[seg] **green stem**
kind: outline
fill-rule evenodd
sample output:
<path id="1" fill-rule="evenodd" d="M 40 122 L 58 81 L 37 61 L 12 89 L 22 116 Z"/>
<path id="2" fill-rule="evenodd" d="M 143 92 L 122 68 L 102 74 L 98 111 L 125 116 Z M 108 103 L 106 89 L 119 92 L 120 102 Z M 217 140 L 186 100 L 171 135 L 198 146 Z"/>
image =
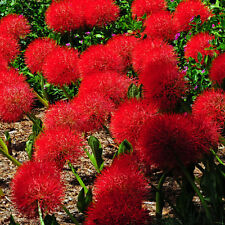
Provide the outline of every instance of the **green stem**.
<path id="1" fill-rule="evenodd" d="M 81 225 L 79 223 L 73 216 L 65 206 L 62 206 L 62 207 L 67 214 L 70 218 L 74 224 L 79 225 Z"/>
<path id="2" fill-rule="evenodd" d="M 178 159 L 177 161 L 184 174 L 186 178 L 187 179 L 198 196 L 201 202 L 206 213 L 206 216 L 210 223 L 211 221 L 212 223 L 212 218 L 210 212 L 203 196 L 200 191 L 196 185 L 193 181 L 193 180 L 188 172 L 182 162 Z"/>
<path id="3" fill-rule="evenodd" d="M 166 199 L 166 195 L 165 197 L 164 195 L 161 191 L 161 194 L 163 198 L 169 205 L 173 210 L 175 215 L 182 221 L 184 221 L 184 219 L 181 215 L 177 210 L 176 208 L 171 201 L 167 198 Z M 160 189 L 159 191 L 157 187 L 155 187 L 151 182 L 150 185 L 156 192 L 160 192 Z"/>
<path id="4" fill-rule="evenodd" d="M 4 141 L 3 141 L 1 137 L 0 138 L 0 146 L 8 155 L 8 148 Z"/>
<path id="5" fill-rule="evenodd" d="M 41 225 L 45 225 L 42 215 L 41 209 L 38 201 L 38 210 L 40 222 Z"/>
<path id="6" fill-rule="evenodd" d="M 60 87 L 68 99 L 71 100 L 72 98 L 69 94 L 65 88 L 65 86 L 62 86 Z"/>
<path id="7" fill-rule="evenodd" d="M 87 194 L 88 190 L 87 188 L 80 177 L 76 172 L 75 169 L 71 163 L 68 164 L 71 169 L 77 180 L 81 186 L 82 188 L 83 186 L 85 194 Z"/>
<path id="8" fill-rule="evenodd" d="M 218 156 L 214 150 L 212 149 L 210 149 L 210 150 L 216 158 L 218 162 L 224 166 L 225 165 L 222 161 Z"/>
<path id="9" fill-rule="evenodd" d="M 37 92 L 33 90 L 33 92 L 37 98 L 45 107 L 49 108 L 49 104 L 47 100 L 43 99 Z"/>
<path id="10" fill-rule="evenodd" d="M 92 164 L 95 168 L 98 173 L 102 173 L 101 172 L 98 167 L 95 157 L 92 157 L 92 156 L 87 149 L 84 149 L 84 150 L 89 158 Z"/>
<path id="11" fill-rule="evenodd" d="M 165 173 L 163 173 L 161 177 L 157 187 L 156 198 L 156 215 L 157 219 L 161 219 L 162 217 L 163 203 L 162 192 L 162 188 L 164 183 L 167 176 L 167 175 L 166 171 Z"/>
<path id="12" fill-rule="evenodd" d="M 6 157 L 11 161 L 12 161 L 13 164 L 19 167 L 19 166 L 23 165 L 22 164 L 9 154 L 8 155 L 8 151 L 7 153 L 3 148 L 0 147 L 0 153 Z"/>
<path id="13" fill-rule="evenodd" d="M 33 114 L 28 112 L 26 114 L 29 119 L 37 126 L 40 131 L 42 131 L 43 128 L 41 127 L 40 126 L 36 121 L 39 119 Z"/>

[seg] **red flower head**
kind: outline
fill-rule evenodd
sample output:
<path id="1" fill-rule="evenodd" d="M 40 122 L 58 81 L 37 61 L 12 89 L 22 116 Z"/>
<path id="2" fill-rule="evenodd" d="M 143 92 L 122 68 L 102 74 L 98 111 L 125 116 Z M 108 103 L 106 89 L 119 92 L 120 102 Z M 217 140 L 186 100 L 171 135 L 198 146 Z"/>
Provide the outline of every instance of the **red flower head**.
<path id="1" fill-rule="evenodd" d="M 28 21 L 23 15 L 9 14 L 1 19 L 0 24 L 0 32 L 13 38 L 17 40 L 17 39 L 21 38 L 25 38 L 26 35 L 30 32 L 31 28 Z"/>
<path id="2" fill-rule="evenodd" d="M 221 90 L 216 90 L 212 89 L 212 90 L 205 91 L 205 92 L 198 96 L 193 105 L 193 109 L 192 111 L 194 116 L 204 117 L 208 117 L 208 119 L 212 119 L 219 127 L 223 128 L 225 124 L 225 93 Z"/>
<path id="3" fill-rule="evenodd" d="M 32 73 L 38 72 L 42 72 L 42 69 L 43 63 L 46 57 L 52 50 L 56 48 L 56 43 L 54 40 L 47 38 L 37 38 L 39 39 L 35 39 L 34 41 L 30 43 L 25 52 L 25 61 L 28 67 Z"/>
<path id="4" fill-rule="evenodd" d="M 42 68 L 43 70 L 43 74 L 49 83 L 51 83 L 55 85 L 61 86 L 69 84 L 72 82 L 77 80 L 80 76 L 80 74 L 78 68 L 78 52 L 77 50 L 64 47 L 58 47 L 54 49 L 45 57 L 45 60 Z"/>
<path id="5" fill-rule="evenodd" d="M 195 61 L 201 63 L 203 62 L 205 56 L 208 55 L 212 57 L 216 51 L 218 54 L 218 51 L 212 49 L 208 49 L 213 46 L 212 45 L 210 42 L 214 39 L 213 38 L 210 34 L 206 33 L 199 33 L 191 38 L 187 43 L 186 47 L 185 48 L 185 57 L 187 58 L 191 57 L 195 59 Z M 201 62 L 199 62 L 198 57 L 198 53 L 201 53 L 202 57 L 202 58 Z"/>
<path id="6" fill-rule="evenodd" d="M 150 224 L 145 220 L 149 219 L 145 210 L 141 206 L 142 202 L 146 196 L 148 184 L 143 175 L 139 172 L 137 167 L 130 156 L 124 156 L 115 161 L 112 166 L 104 170 L 100 176 L 98 176 L 94 186 L 94 203 L 89 207 L 86 220 L 84 225 L 96 225 L 94 224 L 103 225 L 111 225 L 115 224 L 119 225 L 130 224 Z"/>
<path id="7" fill-rule="evenodd" d="M 9 36 L 1 34 L 0 37 L 0 53 L 3 57 L 8 63 L 16 58 L 16 57 L 19 53 L 19 46 L 16 40 L 12 38 Z"/>
<path id="8" fill-rule="evenodd" d="M 167 9 L 166 8 L 166 1 L 164 0 L 153 0 L 155 1 L 149 0 L 134 0 L 132 3 L 131 9 L 132 13 L 132 16 L 133 18 L 137 17 L 141 17 L 145 15 L 143 14 L 151 15 L 151 14 L 159 11 Z"/>
<path id="9" fill-rule="evenodd" d="M 105 97 L 110 99 L 117 105 L 121 104 L 126 98 L 127 100 L 127 94 L 128 88 L 132 82 L 132 80 L 125 76 L 120 76 L 122 75 L 115 72 L 98 72 L 88 76 L 83 79 L 81 85 L 79 89 L 79 96 L 83 96 L 87 94 L 88 93 L 100 93 L 105 96 Z"/>
<path id="10" fill-rule="evenodd" d="M 107 71 L 112 71 L 116 72 L 121 73 L 126 70 L 127 65 L 125 65 L 124 66 L 122 57 L 116 52 L 112 49 L 104 45 L 96 45 L 89 47 L 87 50 L 82 53 L 81 58 L 79 65 L 81 73 L 83 77 L 86 76 L 90 75 L 90 74 L 102 71 L 102 72 Z"/>
<path id="11" fill-rule="evenodd" d="M 92 0 L 88 2 L 87 3 L 87 7 L 85 10 L 85 17 L 87 25 L 92 27 L 95 26 L 103 26 L 106 24 L 112 23 L 114 21 L 119 17 L 119 11 L 120 11 L 118 6 L 116 6 L 113 0 Z"/>
<path id="12" fill-rule="evenodd" d="M 168 57 L 168 59 L 173 60 L 175 64 L 177 61 L 177 57 L 172 46 L 170 45 L 169 45 L 160 39 L 153 39 L 155 40 L 150 39 L 146 39 L 138 42 L 133 51 L 132 56 L 134 70 L 139 74 L 142 73 L 146 64 L 145 62 L 148 60 L 152 59 L 153 60 L 157 60 L 157 57 L 161 54 Z M 152 53 L 153 49 L 157 49 L 154 52 L 160 51 L 160 54 L 156 55 L 157 54 L 153 55 Z"/>
<path id="13" fill-rule="evenodd" d="M 173 40 L 176 33 L 177 33 L 174 27 L 172 16 L 169 11 L 161 11 L 152 14 L 146 19 L 145 24 L 146 27 L 144 33 L 145 33 L 151 38 L 159 38 L 163 39 L 167 41 L 169 40 Z"/>
<path id="14" fill-rule="evenodd" d="M 50 162 L 46 163 L 35 162 L 29 161 L 20 166 L 17 172 L 12 181 L 12 189 L 13 201 L 18 209 L 22 214 L 27 216 L 33 218 L 38 216 L 38 202 L 41 209 L 43 213 L 51 213 L 62 204 L 62 200 L 64 196 L 64 188 L 60 180 L 60 173 L 56 169 Z"/>
<path id="15" fill-rule="evenodd" d="M 77 117 L 78 131 L 85 132 L 96 130 L 100 129 L 106 122 L 111 113 L 111 112 L 115 110 L 115 106 L 111 100 L 106 98 L 105 97 L 105 96 L 100 93 L 88 93 L 85 95 L 79 96 L 73 100 L 73 106 L 75 113 L 76 111 Z"/>
<path id="16" fill-rule="evenodd" d="M 10 70 L 2 70 L 0 73 L 0 91 L 4 86 L 8 86 L 13 84 L 15 87 L 18 83 L 19 86 L 21 83 L 25 83 L 25 77 L 17 72 L 17 71 L 13 69 L 8 69 Z"/>
<path id="17" fill-rule="evenodd" d="M 47 111 L 45 115 L 44 124 L 47 130 L 48 129 L 57 129 L 57 127 L 61 127 L 65 128 L 69 127 L 70 129 L 74 131 L 79 130 L 78 116 L 79 117 L 80 117 L 79 112 L 78 112 L 73 109 L 75 107 L 69 102 L 57 102 L 55 105 L 51 105 L 49 109 Z"/>
<path id="18" fill-rule="evenodd" d="M 184 31 L 188 31 L 192 26 L 188 24 L 190 24 L 194 18 L 195 17 L 200 16 L 202 23 L 204 22 L 212 15 L 208 7 L 201 2 L 201 0 L 182 0 L 184 1 L 180 2 L 176 9 L 174 13 L 174 25 L 176 26 L 177 32 Z"/>
<path id="19" fill-rule="evenodd" d="M 225 53 L 224 53 L 220 55 L 215 59 L 213 60 L 210 71 L 209 75 L 210 79 L 211 79 L 216 82 L 220 85 L 222 85 L 224 81 L 225 77 Z"/>
<path id="20" fill-rule="evenodd" d="M 82 154 L 82 148 L 81 150 L 82 143 L 82 139 L 71 131 L 70 128 L 64 128 L 58 127 L 55 129 L 49 129 L 45 130 L 45 132 L 39 135 L 35 143 L 35 160 L 38 161 L 44 161 L 47 163 L 50 161 L 55 162 L 59 169 L 62 169 L 67 160 L 68 160 L 72 163 L 77 163 L 77 162 L 79 158 Z"/>
<path id="21" fill-rule="evenodd" d="M 203 121 L 197 120 L 193 120 L 188 116 L 177 114 L 167 115 L 169 114 L 163 114 L 151 118 L 147 121 L 142 132 L 138 149 L 141 159 L 146 162 L 147 165 L 155 165 L 162 169 L 170 169 L 178 167 L 177 159 L 181 160 L 185 165 L 190 163 L 195 162 L 200 159 L 205 151 L 209 151 L 209 147 L 215 144 L 215 136 L 218 144 L 218 135 L 216 130 L 211 130 L 209 135 L 205 136 L 206 133 L 211 129 L 208 125 L 204 125 Z M 209 136 L 215 131 L 212 138 Z"/>
<path id="22" fill-rule="evenodd" d="M 49 7 L 46 12 L 46 22 L 47 26 L 57 32 L 61 32 L 62 33 L 66 31 L 71 31 L 80 27 L 84 23 L 82 15 L 82 10 L 80 1 L 76 4 L 74 4 L 75 1 L 61 0 L 63 1 L 53 1 Z M 80 20 L 77 19 L 80 17 Z M 74 6 L 78 5 L 77 6 L 77 7 Z"/>
<path id="23" fill-rule="evenodd" d="M 0 85 L 1 89 L 0 90 L 0 119 L 6 122 L 11 122 L 16 121 L 22 117 L 24 113 L 26 113 L 30 111 L 33 103 L 33 100 L 34 96 L 28 84 L 24 82 L 19 82 L 17 83 L 8 84 L 4 85 Z"/>
<path id="24" fill-rule="evenodd" d="M 119 143 L 126 139 L 132 144 L 132 145 L 134 149 L 139 139 L 139 136 L 143 125 L 148 118 L 154 116 L 157 112 L 157 108 L 153 105 L 149 104 L 145 101 L 131 100 L 132 101 L 128 101 L 120 106 L 116 112 L 112 115 L 111 121 L 110 128 L 112 135 Z"/>
<path id="25" fill-rule="evenodd" d="M 8 64 L 4 57 L 3 57 L 1 53 L 0 54 L 0 71 L 7 71 L 8 69 Z M 0 75 L 1 77 L 1 73 Z"/>
<path id="26" fill-rule="evenodd" d="M 107 45 L 108 48 L 115 52 L 123 58 L 123 65 L 128 67 L 131 66 L 132 62 L 131 56 L 132 58 L 132 52 L 136 44 L 138 39 L 133 36 L 120 35 L 116 35 L 116 36 L 110 39 L 109 40 L 106 45 Z"/>
<path id="27" fill-rule="evenodd" d="M 142 75 L 140 73 L 140 81 L 144 87 L 144 94 L 145 98 L 154 103 L 158 105 L 159 108 L 163 111 L 170 111 L 174 110 L 184 94 L 185 94 L 186 88 L 184 77 L 184 74 L 178 72 L 178 68 L 172 63 L 165 60 L 160 60 L 154 61 L 150 60 L 146 64 L 146 68 Z M 159 70 L 160 67 L 160 72 Z"/>

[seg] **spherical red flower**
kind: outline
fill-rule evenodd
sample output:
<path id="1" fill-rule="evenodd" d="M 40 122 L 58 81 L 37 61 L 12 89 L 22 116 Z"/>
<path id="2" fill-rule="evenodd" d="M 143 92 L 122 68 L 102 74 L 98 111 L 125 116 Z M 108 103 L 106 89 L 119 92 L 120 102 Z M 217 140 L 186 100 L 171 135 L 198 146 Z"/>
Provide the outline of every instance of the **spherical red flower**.
<path id="1" fill-rule="evenodd" d="M 123 65 L 127 67 L 131 66 L 132 62 L 132 52 L 136 44 L 138 39 L 133 36 L 121 35 L 116 35 L 116 36 L 110 39 L 109 40 L 106 45 L 107 47 L 122 57 L 123 61 Z"/>
<path id="2" fill-rule="evenodd" d="M 94 73 L 89 76 L 88 76 L 83 79 L 79 89 L 79 96 L 85 95 L 88 93 L 100 93 L 106 97 L 104 98 L 108 98 L 110 99 L 117 105 L 124 101 L 127 97 L 128 88 L 132 82 L 132 80 L 125 76 L 121 76 L 121 74 L 111 71 L 113 72 L 100 72 Z"/>
<path id="3" fill-rule="evenodd" d="M 20 166 L 12 181 L 12 189 L 13 201 L 20 213 L 31 218 L 38 217 L 38 203 L 43 213 L 51 213 L 62 204 L 62 200 L 64 196 L 64 188 L 61 182 L 60 177 L 60 173 L 56 169 L 50 162 L 44 163 L 29 161 Z"/>
<path id="4" fill-rule="evenodd" d="M 213 47 L 211 43 L 210 43 L 213 39 L 213 38 L 210 34 L 206 33 L 198 33 L 198 34 L 193 36 L 187 43 L 186 47 L 185 48 L 185 56 L 186 58 L 191 57 L 195 59 L 195 61 L 201 63 L 204 61 L 204 57 L 207 55 L 213 57 L 214 53 L 217 52 L 217 53 L 219 52 L 213 49 L 208 49 L 211 47 Z M 201 53 L 202 57 L 202 58 L 201 62 L 199 62 L 198 57 L 198 53 Z"/>
<path id="5" fill-rule="evenodd" d="M 72 103 L 74 108 L 72 109 L 76 112 L 77 116 L 77 121 L 76 121 L 79 125 L 78 130 L 82 132 L 86 132 L 100 129 L 105 124 L 109 117 L 111 113 L 111 112 L 115 110 L 115 106 L 111 100 L 100 93 L 87 93 L 86 95 L 78 96 L 78 97 L 74 99 Z"/>
<path id="6" fill-rule="evenodd" d="M 8 67 L 8 63 L 2 55 L 0 52 L 0 71 L 7 71 Z M 1 73 L 0 75 L 1 77 Z"/>
<path id="7" fill-rule="evenodd" d="M 119 6 L 115 5 L 114 1 L 112 0 L 92 0 L 87 2 L 87 7 L 85 10 L 85 18 L 87 25 L 92 27 L 95 26 L 103 26 L 106 24 L 112 23 L 114 21 L 119 17 L 119 11 L 120 13 Z"/>
<path id="8" fill-rule="evenodd" d="M 166 40 L 173 40 L 175 35 L 177 32 L 175 29 L 173 22 L 172 15 L 170 12 L 166 11 L 160 11 L 152 14 L 146 19 L 145 24 L 146 27 L 144 33 L 146 33 L 149 37 L 154 38 L 160 38 Z"/>
<path id="9" fill-rule="evenodd" d="M 0 53 L 8 63 L 16 58 L 16 57 L 19 53 L 19 46 L 16 40 L 7 35 L 1 34 L 0 37 Z"/>
<path id="10" fill-rule="evenodd" d="M 154 103 L 158 105 L 159 108 L 163 111 L 170 111 L 174 110 L 184 94 L 185 94 L 186 88 L 184 77 L 184 74 L 180 73 L 175 65 L 162 56 L 161 60 L 154 61 L 150 59 L 146 63 L 146 67 L 142 74 L 140 74 L 140 81 L 143 85 L 144 89 L 144 94 L 145 98 Z"/>
<path id="11" fill-rule="evenodd" d="M 44 61 L 46 57 L 52 50 L 56 48 L 56 43 L 54 40 L 47 38 L 38 38 L 29 44 L 25 52 L 25 62 L 32 73 L 38 72 L 42 72 L 42 68 Z"/>
<path id="12" fill-rule="evenodd" d="M 177 32 L 184 31 L 188 31 L 192 26 L 188 24 L 190 24 L 194 18 L 195 17 L 200 16 L 202 23 L 204 22 L 212 15 L 208 7 L 201 2 L 201 0 L 182 0 L 184 1 L 180 2 L 176 9 L 174 13 L 174 25 L 176 26 Z"/>
<path id="13" fill-rule="evenodd" d="M 157 58 L 161 55 L 166 57 L 167 55 L 167 59 L 172 60 L 176 65 L 177 61 L 177 57 L 172 46 L 166 43 L 160 39 L 153 39 L 155 40 L 150 39 L 146 39 L 138 42 L 134 49 L 132 53 L 132 58 L 134 70 L 139 74 L 141 74 L 143 71 L 147 61 L 151 59 L 153 60 L 157 60 Z M 152 53 L 155 48 L 155 50 L 154 52 L 160 51 L 160 54 L 154 54 Z"/>
<path id="14" fill-rule="evenodd" d="M 87 218 L 85 222 L 86 225 L 92 225 L 96 224 L 101 225 L 110 224 L 108 225 L 116 224 L 120 225 L 129 224 L 149 224 L 147 213 L 141 206 L 142 202 L 146 196 L 148 184 L 143 175 L 139 172 L 137 167 L 130 156 L 124 156 L 115 161 L 112 166 L 104 170 L 103 170 L 102 174 L 98 177 L 94 185 L 94 198 L 95 200 L 92 205 L 88 208 Z"/>
<path id="15" fill-rule="evenodd" d="M 66 0 L 61 0 L 63 1 L 53 1 L 49 7 L 46 12 L 46 22 L 47 26 L 57 32 L 61 32 L 62 33 L 66 31 L 71 31 L 83 26 L 85 22 L 84 13 L 84 6 L 86 7 L 88 6 L 85 1 L 79 2 L 81 1 L 74 0 L 70 1 Z"/>
<path id="16" fill-rule="evenodd" d="M 61 127 L 65 128 L 69 127 L 70 129 L 74 131 L 78 129 L 79 126 L 77 122 L 78 114 L 78 112 L 74 110 L 73 109 L 73 105 L 69 102 L 65 102 L 59 101 L 61 102 L 56 102 L 56 104 L 50 106 L 48 110 L 46 111 L 44 121 L 44 125 L 46 129 L 57 129 L 57 127 Z"/>
<path id="17" fill-rule="evenodd" d="M 0 32 L 11 37 L 16 39 L 23 38 L 30 32 L 31 28 L 27 19 L 22 15 L 13 14 L 9 14 L 1 19 L 0 24 Z"/>
<path id="18" fill-rule="evenodd" d="M 197 98 L 194 103 L 192 107 L 192 111 L 194 116 L 204 117 L 208 117 L 208 119 L 212 119 L 218 126 L 222 128 L 224 127 L 225 119 L 225 93 L 221 90 L 216 90 L 212 89 L 204 92 L 200 95 Z"/>
<path id="19" fill-rule="evenodd" d="M 153 105 L 146 102 L 147 101 L 130 100 L 120 106 L 116 112 L 112 115 L 111 121 L 110 128 L 112 135 L 119 143 L 126 139 L 132 144 L 133 148 L 135 148 L 137 143 L 139 140 L 140 133 L 143 125 L 148 118 L 154 116 L 157 112 L 157 108 Z"/>
<path id="20" fill-rule="evenodd" d="M 90 47 L 85 51 L 81 54 L 81 58 L 79 64 L 80 70 L 83 77 L 91 74 L 96 72 L 103 71 L 101 72 L 108 71 L 114 71 L 120 73 L 121 73 L 126 70 L 127 65 L 125 65 L 124 66 L 122 57 L 116 52 L 114 52 L 112 48 L 107 48 L 107 46 L 103 45 L 95 45 Z"/>
<path id="21" fill-rule="evenodd" d="M 164 0 L 153 0 L 155 1 L 149 0 L 134 0 L 132 3 L 131 9 L 132 13 L 132 16 L 133 18 L 137 17 L 141 17 L 145 15 L 143 14 L 151 15 L 151 14 L 159 11 L 167 9 L 166 8 L 166 1 Z"/>
<path id="22" fill-rule="evenodd" d="M 70 48 L 62 47 L 58 47 L 54 49 L 45 57 L 45 59 L 42 68 L 44 77 L 46 78 L 48 82 L 53 84 L 56 85 L 61 86 L 69 84 L 77 80 L 80 76 L 79 70 L 78 67 L 78 51 L 74 49 Z"/>
<path id="23" fill-rule="evenodd" d="M 215 136 L 218 144 L 218 134 L 216 130 L 209 130 L 214 132 L 212 139 L 209 135 L 205 136 L 209 129 L 212 129 L 208 125 L 204 125 L 203 121 L 198 120 L 194 120 L 188 116 L 177 114 L 163 114 L 151 118 L 147 121 L 142 132 L 138 149 L 141 159 L 146 162 L 147 165 L 155 165 L 162 169 L 172 169 L 178 167 L 178 163 L 177 160 L 181 160 L 184 165 L 198 161 L 207 150 L 209 152 L 210 147 L 215 144 Z"/>
<path id="24" fill-rule="evenodd" d="M 40 161 L 44 161 L 47 163 L 50 161 L 54 162 L 60 168 L 58 169 L 62 169 L 67 160 L 71 162 L 72 163 L 76 163 L 83 152 L 81 148 L 82 146 L 82 141 L 81 137 L 77 135 L 68 128 L 56 127 L 58 128 L 44 130 L 44 133 L 41 133 L 36 140 L 35 145 L 35 160 Z"/>
<path id="25" fill-rule="evenodd" d="M 225 78 L 225 53 L 223 53 L 213 60 L 210 71 L 209 75 L 210 79 L 211 79 L 216 82 L 220 85 L 222 85 Z"/>
<path id="26" fill-rule="evenodd" d="M 20 74 L 14 69 L 11 69 L 7 70 L 1 70 L 0 75 L 0 90 L 5 86 L 14 84 L 12 85 L 16 86 L 18 84 L 20 85 L 21 83 L 25 83 L 25 78 L 24 76 Z"/>
<path id="27" fill-rule="evenodd" d="M 6 122 L 11 122 L 16 121 L 22 117 L 24 113 L 30 112 L 30 111 L 32 107 L 34 95 L 30 88 L 28 84 L 24 82 L 19 82 L 15 84 L 13 83 L 5 85 L 0 85 L 1 86 L 0 93 L 0 119 Z"/>

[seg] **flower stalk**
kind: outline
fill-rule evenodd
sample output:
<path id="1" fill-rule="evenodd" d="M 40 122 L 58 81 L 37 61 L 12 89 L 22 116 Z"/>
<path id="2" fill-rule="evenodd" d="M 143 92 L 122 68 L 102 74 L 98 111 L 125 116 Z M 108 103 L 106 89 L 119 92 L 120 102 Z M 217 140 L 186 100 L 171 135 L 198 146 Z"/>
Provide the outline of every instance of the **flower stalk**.
<path id="1" fill-rule="evenodd" d="M 0 153 L 6 157 L 11 161 L 12 161 L 13 164 L 19 167 L 20 165 L 21 167 L 21 163 L 18 161 L 13 157 L 9 154 L 8 149 L 6 145 L 2 139 L 0 137 Z"/>

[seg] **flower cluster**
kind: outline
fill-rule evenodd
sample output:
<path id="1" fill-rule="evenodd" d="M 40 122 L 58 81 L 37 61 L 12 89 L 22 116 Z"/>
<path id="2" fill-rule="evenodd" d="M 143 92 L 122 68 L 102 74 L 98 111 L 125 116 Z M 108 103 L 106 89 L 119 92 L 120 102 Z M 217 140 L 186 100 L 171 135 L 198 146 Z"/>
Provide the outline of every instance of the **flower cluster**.
<path id="1" fill-rule="evenodd" d="M 75 0 L 64 0 L 62 1 L 53 1 L 46 12 L 46 22 L 49 27 L 57 32 L 61 32 L 62 33 L 66 31 L 70 31 L 85 27 L 86 26 L 90 27 L 97 26 L 103 26 L 107 23 L 111 23 L 117 19 L 119 15 L 119 7 L 115 5 L 113 0 L 93 0 L 89 1 L 85 0 L 81 1 Z"/>

